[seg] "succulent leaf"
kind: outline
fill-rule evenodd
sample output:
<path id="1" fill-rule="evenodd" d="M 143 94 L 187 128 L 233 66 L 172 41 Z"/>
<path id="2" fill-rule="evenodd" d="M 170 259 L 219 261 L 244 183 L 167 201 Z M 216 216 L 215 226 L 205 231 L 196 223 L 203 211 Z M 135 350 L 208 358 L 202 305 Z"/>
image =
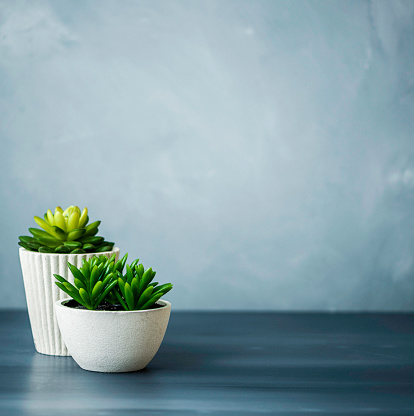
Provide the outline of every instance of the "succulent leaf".
<path id="1" fill-rule="evenodd" d="M 111 273 L 109 274 L 105 276 L 105 274 L 102 278 L 101 276 L 104 285 L 107 285 L 110 281 L 115 280 L 116 280 L 116 279 L 113 273 Z"/>
<path id="2" fill-rule="evenodd" d="M 120 305 L 122 305 L 122 307 L 126 310 L 128 310 L 128 306 L 126 305 L 124 300 L 123 299 L 123 298 L 119 292 L 118 290 L 114 290 L 115 295 L 117 299 L 118 300 Z"/>
<path id="3" fill-rule="evenodd" d="M 93 303 L 99 296 L 100 296 L 103 290 L 103 283 L 102 281 L 98 281 L 93 288 L 92 292 L 92 296 L 91 298 Z"/>
<path id="4" fill-rule="evenodd" d="M 124 267 L 127 259 L 127 253 L 123 258 L 118 260 L 115 264 L 114 266 L 114 270 L 119 272 L 122 273 Z"/>
<path id="5" fill-rule="evenodd" d="M 35 249 L 32 248 L 32 246 L 23 242 L 19 241 L 18 243 L 19 245 L 27 250 L 31 251 Z M 36 252 L 37 250 L 37 249 L 35 250 Z"/>
<path id="6" fill-rule="evenodd" d="M 99 267 L 96 265 L 95 264 L 92 268 L 90 276 L 91 288 L 95 287 L 96 283 L 98 282 L 99 276 Z"/>
<path id="7" fill-rule="evenodd" d="M 90 297 L 88 293 L 85 289 L 81 288 L 79 290 L 79 294 L 83 301 L 84 301 L 88 308 L 89 310 L 91 307 L 91 301 Z"/>
<path id="8" fill-rule="evenodd" d="M 79 241 L 83 243 L 98 244 L 102 243 L 104 240 L 104 238 L 103 237 L 95 236 L 84 236 L 80 238 Z"/>
<path id="9" fill-rule="evenodd" d="M 68 263 L 68 266 L 73 276 L 78 279 L 84 282 L 85 284 L 86 280 L 82 272 L 75 266 L 70 263 Z"/>
<path id="10" fill-rule="evenodd" d="M 80 248 L 78 248 L 73 250 L 72 250 L 71 254 L 85 254 L 86 252 L 86 251 Z"/>
<path id="11" fill-rule="evenodd" d="M 80 304 L 84 306 L 85 306 L 83 301 L 80 297 L 78 292 L 74 292 L 66 288 L 65 285 L 59 282 L 55 282 L 56 284 L 59 288 L 70 296 Z"/>
<path id="12" fill-rule="evenodd" d="M 153 279 L 152 268 L 150 268 L 146 270 L 142 276 L 139 283 L 139 291 L 140 295 L 142 294 L 147 287 L 148 285 L 151 281 Z"/>
<path id="13" fill-rule="evenodd" d="M 68 234 L 67 240 L 70 241 L 78 240 L 84 234 L 85 230 L 83 229 L 75 229 L 71 231 Z"/>
<path id="14" fill-rule="evenodd" d="M 102 221 L 96 221 L 90 224 L 85 227 L 85 236 L 90 236 L 95 235 L 99 226 L 101 222 Z"/>
<path id="15" fill-rule="evenodd" d="M 57 211 L 54 216 L 55 225 L 65 232 L 67 231 L 67 227 L 65 219 L 63 214 L 59 211 Z"/>
<path id="16" fill-rule="evenodd" d="M 44 245 L 44 244 L 32 237 L 26 236 L 22 236 L 24 237 L 19 237 L 20 240 L 19 245 L 29 250 L 33 250 L 38 251 L 39 248 Z"/>
<path id="17" fill-rule="evenodd" d="M 63 283 L 66 289 L 71 291 L 75 291 L 76 293 L 76 288 L 70 283 L 66 281 L 66 282 Z"/>
<path id="18" fill-rule="evenodd" d="M 133 292 L 134 298 L 135 299 L 138 301 L 139 297 L 139 288 L 138 279 L 135 277 L 134 277 L 131 282 L 131 288 Z"/>
<path id="19" fill-rule="evenodd" d="M 33 243 L 37 241 L 34 237 L 26 236 L 22 236 L 18 238 L 21 239 L 19 240 L 25 243 Z"/>
<path id="20" fill-rule="evenodd" d="M 122 278 L 118 278 L 118 285 L 120 289 L 122 295 L 125 299 L 125 284 Z"/>
<path id="21" fill-rule="evenodd" d="M 86 261 L 85 261 L 83 265 L 80 270 L 81 270 L 82 273 L 86 282 L 88 289 L 89 291 L 90 289 L 90 278 L 91 274 L 90 267 L 90 263 Z"/>
<path id="22" fill-rule="evenodd" d="M 63 242 L 63 244 L 68 247 L 72 250 L 77 248 L 81 248 L 82 247 L 82 243 L 78 241 L 67 241 Z"/>
<path id="23" fill-rule="evenodd" d="M 160 293 L 158 292 L 164 293 L 162 294 L 169 292 L 167 291 L 171 290 L 172 286 L 170 283 L 166 283 L 166 284 L 161 285 L 155 288 L 153 294 Z"/>
<path id="24" fill-rule="evenodd" d="M 73 210 L 73 206 L 74 205 L 70 206 L 63 211 L 62 214 L 64 217 L 68 217 L 72 211 Z"/>
<path id="25" fill-rule="evenodd" d="M 60 275 L 54 274 L 54 276 L 58 281 L 62 283 L 66 282 L 66 280 L 62 277 Z"/>
<path id="26" fill-rule="evenodd" d="M 87 224 L 88 220 L 88 209 L 85 207 L 81 214 L 79 220 L 79 224 L 77 225 L 81 228 L 82 228 Z"/>
<path id="27" fill-rule="evenodd" d="M 160 294 L 153 295 L 145 304 L 140 307 L 140 310 L 144 310 L 148 308 L 152 305 L 156 303 L 162 296 L 161 292 Z"/>
<path id="28" fill-rule="evenodd" d="M 51 230 L 50 234 L 54 236 L 56 238 L 62 241 L 66 241 L 67 239 L 67 235 L 65 231 L 59 227 L 55 225 L 56 226 L 50 226 L 50 230 Z"/>
<path id="29" fill-rule="evenodd" d="M 131 269 L 134 270 L 136 265 L 138 264 L 139 260 L 140 259 L 137 259 L 133 261 L 130 266 Z"/>
<path id="30" fill-rule="evenodd" d="M 130 285 L 131 283 L 133 278 L 133 274 L 130 266 L 128 265 L 126 265 L 127 274 L 126 272 L 127 277 L 127 281 Z"/>
<path id="31" fill-rule="evenodd" d="M 95 307 L 103 302 L 103 301 L 115 287 L 117 285 L 117 281 L 115 280 L 114 280 L 106 287 L 101 295 L 97 300 L 95 304 L 96 305 Z"/>
<path id="32" fill-rule="evenodd" d="M 34 219 L 37 224 L 44 230 L 45 230 L 46 233 L 50 234 L 51 229 L 49 224 L 44 220 L 37 216 L 35 216 Z"/>
<path id="33" fill-rule="evenodd" d="M 142 277 L 144 273 L 144 266 L 141 264 L 139 264 L 138 267 L 137 272 L 140 278 L 142 278 Z"/>
<path id="34" fill-rule="evenodd" d="M 51 225 L 55 225 L 54 218 L 54 216 L 51 210 L 49 209 L 48 208 L 46 215 L 48 219 L 49 224 Z"/>
<path id="35" fill-rule="evenodd" d="M 67 223 L 67 232 L 69 232 L 73 230 L 78 228 L 79 224 L 79 218 L 80 216 L 78 212 L 76 211 L 74 211 L 69 217 Z"/>
<path id="36" fill-rule="evenodd" d="M 42 253 L 53 253 L 54 251 L 54 250 L 50 248 L 45 246 L 40 246 L 42 247 L 39 247 L 38 251 Z"/>
<path id="37" fill-rule="evenodd" d="M 61 245 L 59 246 L 54 249 L 54 252 L 57 253 L 69 253 L 71 252 L 71 248 L 66 246 L 66 245 L 61 244 L 63 245 Z"/>
<path id="38" fill-rule="evenodd" d="M 104 245 L 96 249 L 95 252 L 98 252 L 96 253 L 111 251 L 112 249 L 114 244 L 112 243 L 109 245 Z"/>
<path id="39" fill-rule="evenodd" d="M 96 248 L 93 244 L 85 243 L 87 244 L 83 244 L 82 248 L 86 251 L 93 252 L 95 251 L 96 253 Z"/>
<path id="40" fill-rule="evenodd" d="M 124 287 L 125 295 L 125 299 L 129 309 L 132 310 L 134 309 L 134 296 L 131 287 L 128 282 L 126 282 Z"/>
<path id="41" fill-rule="evenodd" d="M 138 309 L 139 310 L 150 298 L 152 294 L 153 290 L 153 286 L 149 286 L 142 294 L 139 299 L 138 304 L 137 302 L 136 309 Z"/>
<path id="42" fill-rule="evenodd" d="M 85 291 L 86 289 L 86 287 L 84 283 L 80 280 L 76 278 L 74 280 L 75 285 L 78 289 L 83 288 Z"/>

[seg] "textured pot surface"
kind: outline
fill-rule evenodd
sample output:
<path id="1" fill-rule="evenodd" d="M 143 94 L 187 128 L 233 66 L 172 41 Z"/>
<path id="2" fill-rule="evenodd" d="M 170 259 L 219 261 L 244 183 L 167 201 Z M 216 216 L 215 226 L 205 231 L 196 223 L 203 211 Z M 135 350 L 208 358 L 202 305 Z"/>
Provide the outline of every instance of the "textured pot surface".
<path id="1" fill-rule="evenodd" d="M 55 310 L 61 332 L 70 353 L 79 366 L 86 370 L 100 372 L 128 372 L 140 370 L 146 367 L 158 350 L 164 337 L 168 323 L 172 304 L 161 299 L 156 303 L 165 305 L 161 308 L 141 311 L 94 311 L 71 308 L 63 305 L 71 299 L 66 299 L 55 302 Z"/>
<path id="2" fill-rule="evenodd" d="M 94 256 L 103 254 L 108 257 L 115 253 L 118 260 L 119 255 L 119 248 L 115 247 L 113 251 L 101 253 L 68 254 L 41 253 L 29 251 L 23 248 L 19 249 L 20 260 L 21 264 L 29 316 L 35 347 L 38 352 L 43 354 L 52 355 L 66 356 L 70 355 L 61 337 L 54 312 L 54 303 L 58 300 L 67 297 L 67 294 L 58 288 L 55 283 L 56 280 L 53 274 L 59 274 L 73 284 L 73 277 L 67 266 L 68 261 L 78 267 L 82 265 L 82 259 L 88 259 Z"/>

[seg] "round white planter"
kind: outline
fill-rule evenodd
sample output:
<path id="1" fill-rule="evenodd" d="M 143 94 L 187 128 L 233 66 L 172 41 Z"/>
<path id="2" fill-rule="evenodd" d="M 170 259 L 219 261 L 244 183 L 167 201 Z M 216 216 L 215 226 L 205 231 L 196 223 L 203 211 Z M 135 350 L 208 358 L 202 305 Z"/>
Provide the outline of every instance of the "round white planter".
<path id="1" fill-rule="evenodd" d="M 161 308 L 138 311 L 98 311 L 72 308 L 64 305 L 70 298 L 55 302 L 55 310 L 61 333 L 70 353 L 79 366 L 85 370 L 99 372 L 128 372 L 140 370 L 146 367 L 158 351 L 166 331 L 170 315 L 171 305 L 168 301 L 160 300 L 156 303 L 163 305 Z"/>
<path id="2" fill-rule="evenodd" d="M 69 270 L 67 263 L 69 262 L 77 267 L 82 266 L 82 259 L 88 259 L 94 256 L 102 254 L 109 257 L 115 252 L 117 260 L 119 257 L 119 248 L 115 247 L 112 251 L 100 253 L 70 254 L 55 254 L 32 252 L 20 247 L 19 252 L 27 303 L 28 311 L 35 347 L 39 353 L 50 355 L 66 356 L 70 355 L 61 337 L 54 312 L 54 303 L 58 300 L 68 296 L 66 294 L 54 284 L 56 280 L 53 274 L 58 274 L 73 283 L 73 277 Z"/>

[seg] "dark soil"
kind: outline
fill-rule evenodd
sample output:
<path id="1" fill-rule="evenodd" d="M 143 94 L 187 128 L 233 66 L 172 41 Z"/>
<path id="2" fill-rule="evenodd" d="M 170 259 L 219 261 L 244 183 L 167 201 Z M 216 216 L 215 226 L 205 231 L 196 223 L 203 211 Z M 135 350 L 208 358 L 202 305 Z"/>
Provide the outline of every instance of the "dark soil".
<path id="1" fill-rule="evenodd" d="M 101 311 L 124 311 L 125 309 L 119 304 L 111 304 L 107 302 L 103 302 L 103 303 L 99 305 L 96 309 L 96 310 Z M 72 299 L 66 303 L 64 305 L 71 308 L 77 309 L 81 309 L 86 310 L 87 308 L 79 304 L 79 303 Z M 157 309 L 162 307 L 165 305 L 157 304 L 157 303 L 147 309 Z"/>

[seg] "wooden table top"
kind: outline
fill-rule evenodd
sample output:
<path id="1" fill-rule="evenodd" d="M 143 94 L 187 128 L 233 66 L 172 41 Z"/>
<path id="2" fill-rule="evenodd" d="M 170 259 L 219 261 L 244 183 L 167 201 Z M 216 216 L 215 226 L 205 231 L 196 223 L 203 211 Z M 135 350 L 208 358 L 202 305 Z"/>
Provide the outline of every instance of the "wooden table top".
<path id="1" fill-rule="evenodd" d="M 133 373 L 113 374 L 92 373 L 80 369 L 71 357 L 52 357 L 35 353 L 26 311 L 1 311 L 0 316 L 0 416 L 49 415 L 112 415 L 235 415 L 414 415 L 414 314 L 255 313 L 221 312 L 172 312 L 169 326 L 163 343 L 157 355 L 145 370 Z"/>

